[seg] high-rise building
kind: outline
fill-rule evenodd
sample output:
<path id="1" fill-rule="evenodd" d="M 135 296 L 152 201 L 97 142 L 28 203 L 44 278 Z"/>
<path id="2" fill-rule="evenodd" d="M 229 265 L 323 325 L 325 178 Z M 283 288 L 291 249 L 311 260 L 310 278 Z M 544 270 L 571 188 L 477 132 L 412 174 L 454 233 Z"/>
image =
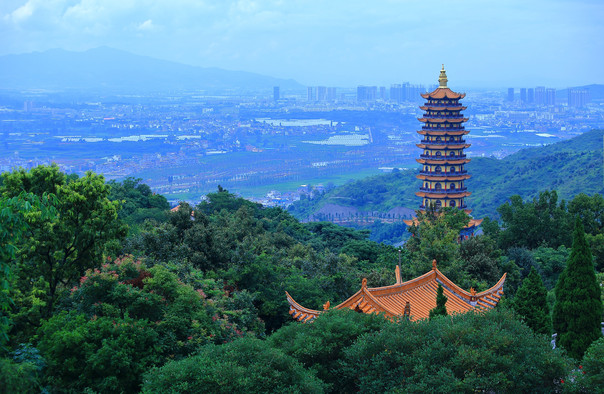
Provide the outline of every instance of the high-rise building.
<path id="1" fill-rule="evenodd" d="M 386 87 L 380 86 L 379 89 L 379 99 L 384 100 L 385 102 L 386 98 Z"/>
<path id="2" fill-rule="evenodd" d="M 392 84 L 390 88 L 390 94 L 389 96 L 391 101 L 398 103 L 401 103 L 403 100 L 402 95 L 403 97 L 403 90 L 402 85 L 398 84 Z"/>
<path id="3" fill-rule="evenodd" d="M 465 210 L 468 214 L 472 212 L 467 207 L 465 198 L 472 194 L 467 191 L 465 182 L 470 176 L 464 166 L 471 160 L 465 156 L 464 149 L 470 146 L 463 137 L 469 133 L 462 124 L 468 120 L 461 112 L 467 108 L 458 101 L 466 96 L 455 92 L 447 87 L 448 79 L 443 65 L 439 79 L 439 88 L 429 93 L 420 94 L 427 101 L 419 108 L 426 112 L 419 120 L 425 125 L 417 132 L 424 137 L 417 146 L 423 151 L 417 161 L 423 166 L 417 177 L 422 180 L 422 185 L 416 195 L 422 199 L 420 210 L 432 209 L 439 210 L 446 207 L 452 207 Z M 477 226 L 481 223 L 482 219 L 472 219 L 469 225 L 463 231 L 461 235 L 466 236 L 472 234 Z M 409 225 L 414 224 L 414 220 L 405 221 Z"/>
<path id="4" fill-rule="evenodd" d="M 549 106 L 555 106 L 556 102 L 556 89 L 552 88 L 547 88 L 546 91 L 546 97 L 545 104 Z"/>
<path id="5" fill-rule="evenodd" d="M 327 90 L 327 100 L 330 101 L 335 101 L 337 97 L 337 92 L 336 87 L 328 87 Z"/>
<path id="6" fill-rule="evenodd" d="M 273 99 L 274 101 L 278 101 L 280 98 L 280 90 L 279 86 L 275 86 L 273 89 Z"/>
<path id="7" fill-rule="evenodd" d="M 315 100 L 313 94 L 313 88 L 311 87 L 307 87 L 307 101 L 313 101 Z"/>
<path id="8" fill-rule="evenodd" d="M 527 101 L 527 89 L 525 88 L 520 88 L 520 100 L 524 105 Z"/>
<path id="9" fill-rule="evenodd" d="M 375 86 L 358 86 L 357 89 L 357 101 L 375 101 L 377 96 L 377 87 Z"/>
<path id="10" fill-rule="evenodd" d="M 546 88 L 542 86 L 535 88 L 535 104 L 541 106 L 546 105 Z"/>
<path id="11" fill-rule="evenodd" d="M 316 89 L 317 95 L 316 100 L 319 101 L 326 101 L 327 99 L 327 87 L 323 86 L 318 86 Z"/>
<path id="12" fill-rule="evenodd" d="M 527 102 L 530 104 L 534 103 L 535 99 L 534 89 L 533 88 L 529 88 L 527 92 Z"/>
<path id="13" fill-rule="evenodd" d="M 514 88 L 508 88 L 507 99 L 508 102 L 513 102 L 514 100 Z"/>
<path id="14" fill-rule="evenodd" d="M 575 88 L 568 88 L 568 106 L 577 108 L 585 106 L 590 100 L 589 90 L 585 89 Z"/>

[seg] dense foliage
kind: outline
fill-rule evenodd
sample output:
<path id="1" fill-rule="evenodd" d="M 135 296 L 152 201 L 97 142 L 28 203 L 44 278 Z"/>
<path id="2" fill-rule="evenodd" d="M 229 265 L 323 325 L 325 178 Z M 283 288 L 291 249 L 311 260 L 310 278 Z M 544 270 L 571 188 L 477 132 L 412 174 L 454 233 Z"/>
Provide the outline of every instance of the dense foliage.
<path id="1" fill-rule="evenodd" d="M 548 335 L 551 334 L 551 324 L 550 311 L 547 302 L 547 292 L 541 278 L 533 266 L 530 272 L 523 282 L 521 286 L 516 292 L 513 303 L 513 308 L 516 312 L 530 328 L 537 333 Z"/>
<path id="2" fill-rule="evenodd" d="M 557 333 L 556 343 L 564 347 L 572 357 L 580 359 L 592 342 L 601 337 L 601 329 L 600 325 L 602 314 L 602 303 L 600 297 L 601 291 L 596 280 L 590 249 L 586 241 L 582 223 L 577 217 L 573 239 L 572 250 L 566 268 L 561 275 L 556 285 L 555 293 L 556 297 L 556 303 L 553 313 L 553 323 L 554 329 Z"/>
<path id="3" fill-rule="evenodd" d="M 459 243 L 459 232 L 469 218 L 462 210 L 447 210 L 422 214 L 402 249 L 369 240 L 370 233 L 323 222 L 301 223 L 283 209 L 265 207 L 237 197 L 220 187 L 195 208 L 183 202 L 171 213 L 165 200 L 135 179 L 107 183 L 92 172 L 81 178 L 61 173 L 56 166 L 43 166 L 2 175 L 0 185 L 1 320 L 4 348 L 0 349 L 0 382 L 0 392 L 181 392 L 194 391 L 241 392 L 462 391 L 531 391 L 590 390 L 599 381 L 601 341 L 595 341 L 577 365 L 564 355 L 574 346 L 563 343 L 554 351 L 521 305 L 530 297 L 533 308 L 559 305 L 566 299 L 552 290 L 573 275 L 563 272 L 592 251 L 597 269 L 602 252 L 602 196 L 579 195 L 567 203 L 558 201 L 556 192 L 545 192 L 528 201 L 513 197 L 499 209 L 512 211 L 501 222 L 486 219 L 483 234 Z M 505 296 L 497 310 L 483 314 L 455 315 L 418 322 L 396 321 L 349 311 L 330 310 L 308 325 L 291 322 L 285 291 L 309 308 L 320 309 L 328 301 L 334 306 L 357 291 L 364 277 L 370 287 L 394 284 L 394 268 L 399 263 L 403 280 L 413 279 L 431 269 L 434 258 L 442 272 L 463 288 L 488 289 L 506 272 Z M 578 216 L 587 230 L 580 253 L 570 249 L 570 227 Z M 508 235 L 509 228 L 527 229 L 527 237 Z M 446 312 L 444 293 L 437 303 Z M 506 304 L 519 311 L 517 315 L 505 308 Z M 546 234 L 530 231 L 540 227 Z M 534 282 L 544 282 L 537 291 Z"/>

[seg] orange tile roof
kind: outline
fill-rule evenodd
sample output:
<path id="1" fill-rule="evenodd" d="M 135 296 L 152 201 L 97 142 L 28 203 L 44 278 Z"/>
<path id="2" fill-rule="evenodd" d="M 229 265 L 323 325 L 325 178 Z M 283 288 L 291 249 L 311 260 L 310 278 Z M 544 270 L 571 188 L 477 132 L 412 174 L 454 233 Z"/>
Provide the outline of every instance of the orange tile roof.
<path id="1" fill-rule="evenodd" d="M 333 308 L 338 309 L 348 308 L 366 313 L 382 313 L 387 317 L 402 316 L 407 301 L 412 309 L 410 315 L 412 320 L 424 319 L 429 317 L 429 311 L 436 307 L 436 294 L 439 283 L 443 286 L 444 293 L 448 298 L 446 305 L 448 314 L 464 313 L 474 309 L 485 310 L 492 308 L 496 305 L 503 294 L 503 290 L 506 274 L 492 287 L 484 292 L 476 293 L 472 288 L 469 293 L 457 286 L 438 270 L 434 261 L 432 270 L 417 278 L 406 282 L 401 281 L 399 265 L 395 269 L 396 281 L 394 285 L 369 289 L 364 278 L 360 290 L 348 299 Z M 286 292 L 287 299 L 290 305 L 290 314 L 295 320 L 304 322 L 311 321 L 319 315 L 321 311 L 309 309 L 301 306 Z M 325 303 L 324 309 L 329 309 L 329 303 Z"/>
<path id="2" fill-rule="evenodd" d="M 444 98 L 455 99 L 460 99 L 465 97 L 465 93 L 457 93 L 453 91 L 449 88 L 444 88 L 440 87 L 433 91 L 434 92 L 420 94 L 424 99 L 440 99 Z"/>

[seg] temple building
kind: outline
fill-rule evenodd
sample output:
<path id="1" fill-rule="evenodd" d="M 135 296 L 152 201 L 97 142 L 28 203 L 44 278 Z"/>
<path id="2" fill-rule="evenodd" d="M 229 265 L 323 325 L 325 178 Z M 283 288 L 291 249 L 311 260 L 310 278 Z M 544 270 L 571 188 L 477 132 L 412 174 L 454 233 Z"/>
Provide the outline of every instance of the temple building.
<path id="1" fill-rule="evenodd" d="M 432 270 L 421 276 L 405 282 L 401 280 L 400 268 L 397 264 L 395 271 L 396 283 L 389 286 L 373 288 L 368 288 L 366 279 L 362 280 L 361 289 L 345 301 L 332 308 L 337 309 L 347 308 L 364 313 L 380 313 L 389 318 L 398 317 L 407 317 L 412 320 L 424 319 L 429 317 L 430 310 L 436 307 L 436 296 L 438 285 L 442 285 L 444 292 L 448 299 L 446 304 L 447 314 L 463 313 L 473 310 L 487 310 L 495 307 L 503 294 L 503 287 L 506 277 L 505 273 L 493 287 L 477 294 L 472 288 L 469 292 L 460 288 L 439 271 L 434 259 Z M 323 311 L 309 309 L 302 306 L 295 301 L 290 294 L 285 292 L 290 306 L 289 313 L 296 321 L 307 322 L 311 321 L 326 310 L 331 309 L 329 301 L 323 306 Z"/>
<path id="2" fill-rule="evenodd" d="M 422 140 L 417 145 L 422 151 L 418 160 L 422 167 L 417 177 L 423 181 L 416 195 L 422 198 L 420 208 L 421 212 L 431 207 L 437 210 L 446 207 L 462 209 L 470 215 L 471 210 L 467 208 L 466 199 L 471 193 L 467 191 L 465 181 L 471 177 L 463 167 L 470 161 L 464 153 L 464 149 L 469 147 L 464 138 L 469 132 L 462 124 L 468 120 L 460 113 L 467 108 L 459 102 L 465 97 L 465 93 L 457 93 L 448 88 L 447 84 L 448 80 L 443 64 L 439 79 L 439 87 L 430 93 L 420 94 L 426 101 L 424 105 L 419 108 L 426 112 L 418 120 L 423 123 L 423 127 L 417 132 L 422 136 Z M 483 219 L 472 219 L 467 227 L 462 230 L 462 238 L 473 234 L 476 227 L 480 225 Z M 404 221 L 409 226 L 417 223 L 416 219 Z"/>

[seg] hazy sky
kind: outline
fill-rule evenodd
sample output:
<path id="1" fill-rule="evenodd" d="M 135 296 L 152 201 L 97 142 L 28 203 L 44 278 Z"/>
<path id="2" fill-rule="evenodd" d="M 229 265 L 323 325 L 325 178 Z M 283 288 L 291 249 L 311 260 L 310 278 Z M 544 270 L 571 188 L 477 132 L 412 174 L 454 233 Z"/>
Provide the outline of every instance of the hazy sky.
<path id="1" fill-rule="evenodd" d="M 136 53 L 193 65 L 250 71 L 283 78 L 293 78 L 306 85 L 354 86 L 358 84 L 388 84 L 406 81 L 418 83 L 436 83 L 441 63 L 445 63 L 451 86 L 485 87 L 528 86 L 544 85 L 558 87 L 604 82 L 604 1 L 522 0 L 518 1 L 462 0 L 383 0 L 238 0 L 0 0 L 0 54 L 21 53 L 58 48 L 78 51 L 101 46 L 108 46 Z"/>

